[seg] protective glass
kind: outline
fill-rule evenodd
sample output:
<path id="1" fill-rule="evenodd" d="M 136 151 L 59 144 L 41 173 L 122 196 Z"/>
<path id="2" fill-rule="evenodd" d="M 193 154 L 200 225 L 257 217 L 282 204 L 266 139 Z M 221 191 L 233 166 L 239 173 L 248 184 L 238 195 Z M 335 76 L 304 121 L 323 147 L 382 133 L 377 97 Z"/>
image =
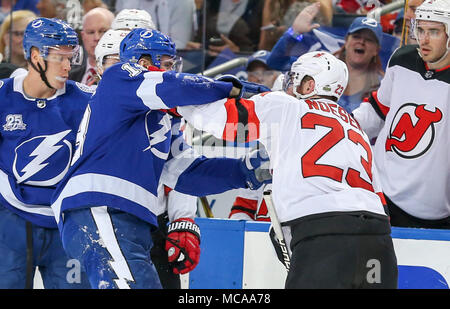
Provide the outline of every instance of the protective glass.
<path id="1" fill-rule="evenodd" d="M 83 58 L 83 49 L 78 45 L 74 46 L 69 46 L 73 49 L 64 48 L 64 49 L 59 46 L 51 46 L 47 47 L 47 53 L 46 57 L 43 56 L 47 61 L 57 63 L 61 63 L 68 60 L 71 65 L 81 65 Z"/>
<path id="2" fill-rule="evenodd" d="M 120 58 L 118 54 L 114 55 L 108 55 L 104 57 L 102 62 L 102 66 L 110 66 L 120 61 Z"/>
<path id="3" fill-rule="evenodd" d="M 258 70 L 254 71 L 250 71 L 248 72 L 248 76 L 252 76 L 259 79 L 264 79 L 264 80 L 272 78 L 276 71 L 272 70 L 264 70 L 266 71 L 261 70 Z"/>
<path id="4" fill-rule="evenodd" d="M 183 62 L 182 57 L 176 56 L 173 57 L 169 59 L 165 59 L 160 61 L 160 68 L 167 71 L 171 71 L 182 72 L 183 64 Z"/>
<path id="5" fill-rule="evenodd" d="M 293 86 L 293 77 L 295 73 L 291 72 L 286 72 L 284 75 L 282 87 L 283 91 L 287 91 L 289 88 L 289 87 Z"/>
<path id="6" fill-rule="evenodd" d="M 426 38 L 427 37 L 430 39 L 438 39 L 442 36 L 446 34 L 444 25 L 439 26 L 427 29 L 423 28 L 418 21 L 411 22 L 414 26 L 414 34 L 416 38 L 416 40 L 422 40 Z"/>

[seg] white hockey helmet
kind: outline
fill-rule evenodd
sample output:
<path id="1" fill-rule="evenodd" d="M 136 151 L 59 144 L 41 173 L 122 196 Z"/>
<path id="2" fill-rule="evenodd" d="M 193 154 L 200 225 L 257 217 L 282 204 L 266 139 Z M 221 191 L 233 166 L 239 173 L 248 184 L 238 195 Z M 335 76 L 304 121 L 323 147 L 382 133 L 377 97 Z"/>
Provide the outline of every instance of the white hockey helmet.
<path id="1" fill-rule="evenodd" d="M 415 20 L 424 20 L 429 21 L 440 22 L 444 24 L 446 31 L 448 37 L 450 37 L 450 0 L 426 0 L 419 6 L 417 8 L 415 12 Z"/>
<path id="2" fill-rule="evenodd" d="M 95 54 L 97 66 L 103 71 L 103 65 L 105 57 L 111 55 L 115 55 L 119 56 L 120 44 L 122 40 L 129 32 L 128 30 L 119 30 L 109 29 L 101 38 L 98 43 L 95 49 Z"/>
<path id="3" fill-rule="evenodd" d="M 151 16 L 148 12 L 144 10 L 132 9 L 122 9 L 116 16 L 111 25 L 111 29 L 130 30 L 136 28 L 156 29 L 156 27 L 152 20 Z"/>
<path id="4" fill-rule="evenodd" d="M 425 0 L 421 5 L 416 8 L 415 14 L 414 27 L 413 27 L 416 40 L 419 38 L 417 29 L 418 23 L 417 21 L 420 20 L 438 22 L 442 23 L 444 25 L 447 36 L 447 51 L 441 58 L 434 62 L 435 64 L 445 58 L 449 51 L 450 37 L 450 0 Z M 420 49 L 419 52 L 420 55 Z"/>
<path id="5" fill-rule="evenodd" d="M 290 76 L 293 87 L 293 91 L 296 97 L 300 99 L 305 99 L 315 95 L 328 96 L 335 97 L 338 101 L 347 86 L 348 80 L 348 69 L 345 63 L 328 52 L 320 51 L 316 51 L 307 53 L 301 56 L 291 65 Z M 313 78 L 315 82 L 315 87 L 313 91 L 307 95 L 303 95 L 297 92 L 297 88 L 301 83 L 305 76 L 309 76 Z"/>

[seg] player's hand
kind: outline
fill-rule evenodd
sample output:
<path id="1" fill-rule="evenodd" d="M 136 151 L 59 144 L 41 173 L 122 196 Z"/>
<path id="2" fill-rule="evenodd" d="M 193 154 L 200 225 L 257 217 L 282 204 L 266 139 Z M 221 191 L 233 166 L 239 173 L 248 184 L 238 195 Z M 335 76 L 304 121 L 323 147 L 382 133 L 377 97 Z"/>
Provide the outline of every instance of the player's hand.
<path id="1" fill-rule="evenodd" d="M 272 90 L 264 85 L 256 83 L 245 81 L 241 81 L 243 87 L 241 96 L 244 98 L 249 98 L 252 96 L 260 93 L 269 92 Z"/>
<path id="2" fill-rule="evenodd" d="M 243 88 L 242 81 L 241 81 L 236 77 L 235 76 L 230 74 L 225 74 L 227 75 L 223 75 L 216 79 L 219 81 L 228 82 L 229 82 L 233 84 L 233 87 L 229 95 L 229 98 L 240 98 L 242 95 L 242 90 Z"/>
<path id="3" fill-rule="evenodd" d="M 200 228 L 191 218 L 181 218 L 174 221 L 169 225 L 167 238 L 165 248 L 168 253 L 168 260 L 175 274 L 184 274 L 193 270 L 199 262 L 200 256 Z"/>
<path id="4" fill-rule="evenodd" d="M 259 188 L 264 184 L 272 183 L 272 177 L 271 172 L 269 168 L 270 161 L 267 152 L 263 147 L 259 149 L 255 149 L 251 151 L 243 158 L 242 162 L 241 167 L 247 177 L 246 181 L 247 185 L 251 190 L 255 190 Z"/>
<path id="5" fill-rule="evenodd" d="M 248 98 L 256 94 L 271 91 L 271 89 L 261 84 L 240 80 L 233 75 L 229 74 L 221 76 L 216 79 L 225 82 L 230 82 L 233 84 L 233 88 L 229 96 L 231 98 L 239 98 L 243 97 Z"/>

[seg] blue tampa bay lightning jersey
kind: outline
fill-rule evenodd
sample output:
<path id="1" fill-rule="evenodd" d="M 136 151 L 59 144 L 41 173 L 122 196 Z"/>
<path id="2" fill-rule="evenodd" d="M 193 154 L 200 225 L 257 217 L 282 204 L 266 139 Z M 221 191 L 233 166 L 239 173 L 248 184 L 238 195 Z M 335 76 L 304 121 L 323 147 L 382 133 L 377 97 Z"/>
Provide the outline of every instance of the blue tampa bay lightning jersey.
<path id="1" fill-rule="evenodd" d="M 51 207 L 51 198 L 56 186 L 68 170 L 75 145 L 75 139 L 78 128 L 92 91 L 88 87 L 69 80 L 63 89 L 59 89 L 53 97 L 45 99 L 34 99 L 27 97 L 23 89 L 23 82 L 26 75 L 21 75 L 14 78 L 0 80 L 0 117 L 1 121 L 0 142 L 0 204 L 29 221 L 43 227 L 56 228 L 56 223 Z"/>
<path id="2" fill-rule="evenodd" d="M 196 105 L 209 103 L 227 97 L 232 89 L 232 83 L 216 81 L 200 76 L 175 72 L 149 71 L 138 65 L 127 63 L 118 63 L 106 70 L 87 108 L 79 129 L 77 140 L 77 149 L 74 155 L 70 169 L 56 191 L 52 207 L 59 225 L 62 221 L 64 211 L 75 208 L 102 206 L 113 207 L 137 216 L 150 223 L 156 225 L 157 190 L 159 181 L 163 178 L 166 184 L 180 192 L 187 194 L 217 192 L 245 186 L 245 182 L 237 167 L 236 160 L 220 159 L 212 162 L 202 157 L 194 156 L 191 148 L 186 148 L 180 135 L 178 120 L 162 109 L 168 109 L 183 105 Z M 194 185 L 204 175 L 212 172 L 218 166 L 229 177 L 216 176 L 224 180 L 211 181 L 199 186 Z M 220 191 L 218 187 L 227 188 Z"/>

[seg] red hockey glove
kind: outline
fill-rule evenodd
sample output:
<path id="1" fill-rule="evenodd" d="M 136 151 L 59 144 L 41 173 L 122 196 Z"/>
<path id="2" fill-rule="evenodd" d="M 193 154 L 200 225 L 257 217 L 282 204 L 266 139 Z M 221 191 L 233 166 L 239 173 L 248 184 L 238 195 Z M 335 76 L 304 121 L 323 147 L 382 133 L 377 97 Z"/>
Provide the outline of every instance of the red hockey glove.
<path id="1" fill-rule="evenodd" d="M 184 274 L 193 270 L 199 262 L 200 256 L 200 228 L 191 218 L 181 218 L 174 221 L 169 225 L 167 238 L 165 248 L 168 253 L 168 260 L 175 274 Z"/>

